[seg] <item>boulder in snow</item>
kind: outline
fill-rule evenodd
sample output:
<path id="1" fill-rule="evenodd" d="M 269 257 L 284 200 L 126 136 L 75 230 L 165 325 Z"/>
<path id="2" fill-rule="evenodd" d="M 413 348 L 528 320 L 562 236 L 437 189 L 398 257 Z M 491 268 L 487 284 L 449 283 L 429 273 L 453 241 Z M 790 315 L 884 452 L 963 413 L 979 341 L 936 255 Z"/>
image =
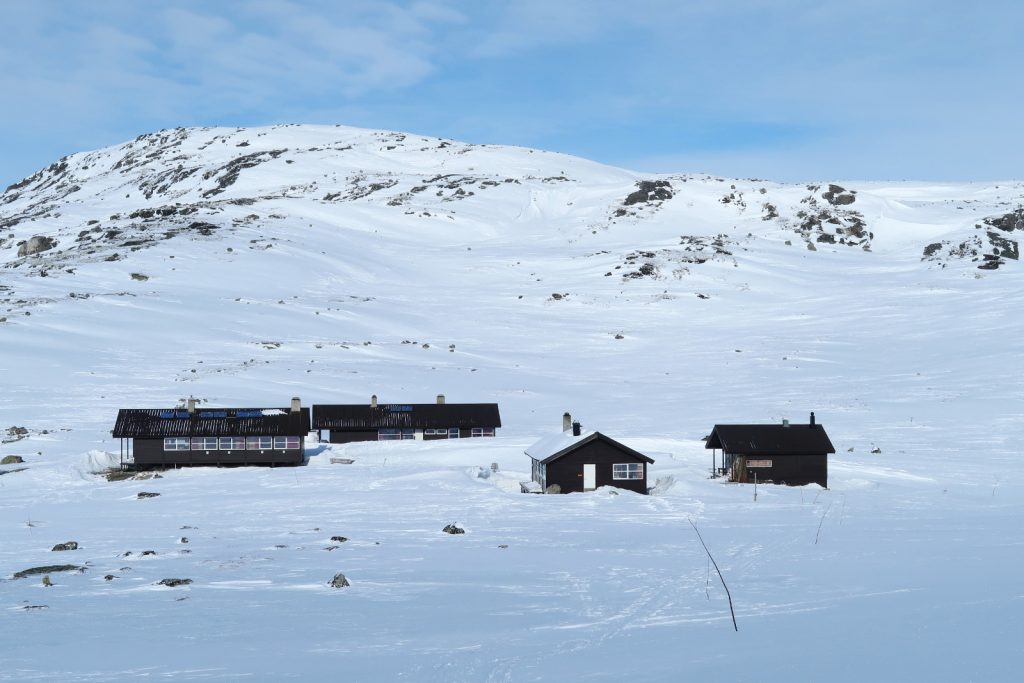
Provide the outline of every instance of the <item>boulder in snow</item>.
<path id="1" fill-rule="evenodd" d="M 57 242 L 51 238 L 44 236 L 33 236 L 28 240 L 20 244 L 18 251 L 18 257 L 28 256 L 51 249 L 56 246 Z"/>

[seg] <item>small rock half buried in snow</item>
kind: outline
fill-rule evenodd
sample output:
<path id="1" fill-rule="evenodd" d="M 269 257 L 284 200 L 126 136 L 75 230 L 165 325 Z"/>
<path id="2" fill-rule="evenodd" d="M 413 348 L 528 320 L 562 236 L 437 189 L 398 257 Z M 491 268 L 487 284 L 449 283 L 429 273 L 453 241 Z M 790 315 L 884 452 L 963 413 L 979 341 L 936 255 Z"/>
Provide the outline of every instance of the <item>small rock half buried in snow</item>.
<path id="1" fill-rule="evenodd" d="M 68 541 L 68 542 L 56 544 L 50 551 L 70 551 L 77 550 L 79 546 L 77 542 L 73 541 Z"/>
<path id="2" fill-rule="evenodd" d="M 337 573 L 333 578 L 329 584 L 332 588 L 339 588 L 351 586 L 349 582 L 343 573 Z"/>
<path id="3" fill-rule="evenodd" d="M 156 497 L 160 495 L 160 493 L 152 492 L 148 492 L 142 491 L 137 494 L 137 499 L 151 498 Z"/>
<path id="4" fill-rule="evenodd" d="M 159 585 L 163 585 L 169 587 L 174 587 L 191 584 L 193 582 L 191 579 L 169 578 L 165 578 L 159 582 L 158 581 Z"/>
<path id="5" fill-rule="evenodd" d="M 443 528 L 442 532 L 454 535 L 457 534 L 465 534 L 465 530 L 452 523 Z"/>

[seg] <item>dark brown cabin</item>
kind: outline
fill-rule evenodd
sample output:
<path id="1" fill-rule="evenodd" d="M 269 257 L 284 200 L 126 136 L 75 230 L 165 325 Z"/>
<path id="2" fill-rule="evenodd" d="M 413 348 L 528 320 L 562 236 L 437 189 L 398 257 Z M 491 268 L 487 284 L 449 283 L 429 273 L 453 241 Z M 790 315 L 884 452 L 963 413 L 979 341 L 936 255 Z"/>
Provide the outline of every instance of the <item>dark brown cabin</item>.
<path id="1" fill-rule="evenodd" d="M 482 437 L 493 437 L 501 424 L 498 405 L 493 403 L 454 404 L 446 402 L 444 395 L 438 395 L 436 404 L 379 404 L 375 395 L 369 404 L 355 404 L 313 405 L 312 427 L 323 438 L 323 431 L 329 432 L 329 443 L 345 443 L 361 441 L 394 440 L 431 440 Z"/>
<path id="2" fill-rule="evenodd" d="M 578 422 L 572 424 L 572 429 L 540 440 L 524 451 L 532 461 L 532 479 L 538 492 L 546 492 L 549 486 L 558 484 L 561 493 L 590 491 L 602 486 L 610 486 L 647 494 L 647 466 L 655 461 L 599 432 L 583 432 Z"/>
<path id="3" fill-rule="evenodd" d="M 822 425 L 816 423 L 813 411 L 808 424 L 790 424 L 786 420 L 782 424 L 716 425 L 706 441 L 705 449 L 722 450 L 722 465 L 718 472 L 729 475 L 730 481 L 767 483 L 802 485 L 814 483 L 827 488 L 827 455 L 835 453 L 835 449 Z"/>
<path id="4" fill-rule="evenodd" d="M 304 463 L 304 440 L 310 430 L 310 411 L 301 407 L 299 398 L 293 398 L 289 408 L 237 408 L 197 409 L 194 400 L 189 400 L 186 409 L 121 409 L 111 435 L 121 440 L 121 467 L 141 468 L 161 466 L 207 465 L 295 465 Z"/>

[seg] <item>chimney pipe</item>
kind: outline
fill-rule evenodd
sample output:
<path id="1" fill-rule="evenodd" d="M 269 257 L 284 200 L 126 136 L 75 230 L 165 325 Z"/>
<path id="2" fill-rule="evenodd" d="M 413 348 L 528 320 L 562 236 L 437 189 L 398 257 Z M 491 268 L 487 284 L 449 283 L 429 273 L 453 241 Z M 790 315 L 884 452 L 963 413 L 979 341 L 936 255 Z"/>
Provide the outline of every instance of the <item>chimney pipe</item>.
<path id="1" fill-rule="evenodd" d="M 573 436 L 581 436 L 581 423 L 575 420 L 572 424 L 572 432 Z"/>
<path id="2" fill-rule="evenodd" d="M 291 400 L 291 413 L 296 413 L 300 412 L 301 408 L 301 402 L 299 397 L 293 397 Z"/>
<path id="3" fill-rule="evenodd" d="M 563 414 L 562 422 L 562 426 L 563 432 L 567 432 L 571 429 L 572 419 L 570 413 L 567 412 Z"/>
<path id="4" fill-rule="evenodd" d="M 444 394 L 438 394 L 436 398 L 436 401 L 438 405 L 444 405 L 446 400 Z"/>
<path id="5" fill-rule="evenodd" d="M 782 426 L 785 427 L 789 427 L 789 420 L 787 419 L 783 419 L 782 422 Z"/>
<path id="6" fill-rule="evenodd" d="M 196 407 L 196 399 L 190 397 L 187 401 L 187 410 L 190 415 L 194 415 Z"/>
<path id="7" fill-rule="evenodd" d="M 810 414 L 810 426 L 815 426 L 816 422 L 815 417 L 813 410 Z"/>
<path id="8" fill-rule="evenodd" d="M 377 406 L 378 400 L 376 395 L 372 395 L 371 398 L 370 404 L 371 408 L 376 408 Z"/>

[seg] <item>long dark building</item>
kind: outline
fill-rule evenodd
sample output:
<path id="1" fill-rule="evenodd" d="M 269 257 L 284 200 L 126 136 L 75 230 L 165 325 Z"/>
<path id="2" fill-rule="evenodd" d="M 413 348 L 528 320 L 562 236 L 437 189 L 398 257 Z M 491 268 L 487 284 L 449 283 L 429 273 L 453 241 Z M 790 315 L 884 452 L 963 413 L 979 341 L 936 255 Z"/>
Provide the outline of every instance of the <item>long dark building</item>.
<path id="1" fill-rule="evenodd" d="M 817 424 L 813 411 L 808 424 L 790 424 L 786 421 L 778 424 L 715 425 L 705 444 L 705 449 L 713 449 L 713 468 L 715 451 L 722 450 L 721 472 L 728 474 L 730 480 L 740 482 L 761 482 L 794 485 L 817 484 L 827 488 L 828 473 L 827 456 L 836 452 L 822 424 Z"/>
<path id="2" fill-rule="evenodd" d="M 579 422 L 573 422 L 567 413 L 563 422 L 563 432 L 541 439 L 526 449 L 525 454 L 531 458 L 531 471 L 536 493 L 553 491 L 553 485 L 557 485 L 558 492 L 565 493 L 590 491 L 602 486 L 610 486 L 647 494 L 647 466 L 654 463 L 652 459 L 599 432 L 584 432 Z"/>
<path id="3" fill-rule="evenodd" d="M 256 465 L 293 465 L 304 463 L 304 441 L 310 430 L 310 410 L 300 406 L 300 398 L 293 398 L 289 408 L 219 408 L 197 409 L 195 401 L 190 399 L 186 408 L 164 409 L 120 409 L 112 435 L 121 440 L 121 467 L 133 465 L 137 468 L 158 466 L 251 464 Z"/>
<path id="4" fill-rule="evenodd" d="M 324 431 L 329 433 L 329 443 L 384 440 L 430 440 L 479 437 L 493 437 L 501 424 L 498 405 L 494 403 L 459 404 L 446 402 L 444 395 L 438 395 L 436 404 L 379 404 L 375 395 L 368 404 L 317 404 L 313 406 L 312 428 L 319 433 L 322 441 Z"/>

